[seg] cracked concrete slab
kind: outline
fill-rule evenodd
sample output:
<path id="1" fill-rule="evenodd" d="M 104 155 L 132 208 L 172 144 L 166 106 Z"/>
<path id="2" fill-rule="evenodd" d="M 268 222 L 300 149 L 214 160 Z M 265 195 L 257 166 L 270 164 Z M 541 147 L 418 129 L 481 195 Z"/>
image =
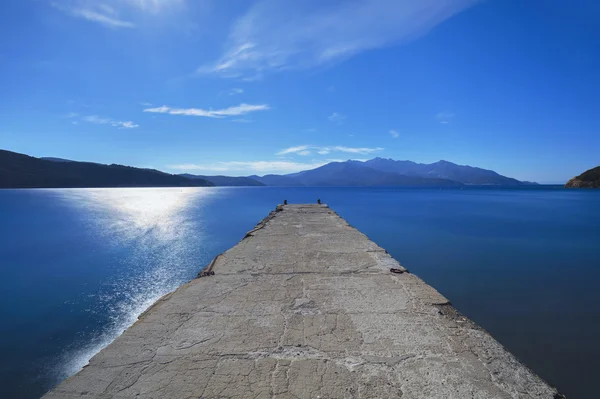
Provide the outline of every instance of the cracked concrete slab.
<path id="1" fill-rule="evenodd" d="M 560 394 L 521 363 L 487 333 L 456 311 L 442 295 L 403 268 L 382 249 L 324 205 L 280 205 L 237 245 L 218 257 L 210 266 L 215 274 L 193 280 L 157 302 L 114 342 L 91 359 L 88 366 L 47 394 L 45 398 L 410 398 L 561 398 Z"/>

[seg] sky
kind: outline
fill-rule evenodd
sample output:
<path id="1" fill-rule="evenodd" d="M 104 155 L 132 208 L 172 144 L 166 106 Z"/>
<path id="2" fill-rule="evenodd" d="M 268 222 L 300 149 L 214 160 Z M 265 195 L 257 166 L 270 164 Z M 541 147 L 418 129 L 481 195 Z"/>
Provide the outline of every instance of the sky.
<path id="1" fill-rule="evenodd" d="M 379 157 L 427 163 L 443 160 L 491 169 L 507 176 L 545 183 L 560 183 L 600 163 L 600 4 L 593 0 L 231 0 L 4 0 L 0 1 L 0 148 L 32 155 L 154 168 L 171 173 L 242 175 L 297 172 L 333 161 Z"/>

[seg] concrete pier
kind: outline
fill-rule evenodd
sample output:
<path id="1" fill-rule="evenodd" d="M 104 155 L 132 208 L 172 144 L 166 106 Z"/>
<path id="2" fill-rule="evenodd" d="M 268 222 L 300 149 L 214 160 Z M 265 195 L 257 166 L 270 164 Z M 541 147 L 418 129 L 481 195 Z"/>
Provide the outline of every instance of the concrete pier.
<path id="1" fill-rule="evenodd" d="M 162 298 L 140 317 L 138 321 L 110 345 L 91 359 L 88 366 L 47 394 L 46 398 L 401 398 L 558 398 L 562 396 L 509 353 L 487 333 L 456 311 L 444 297 L 416 276 L 409 273 L 382 249 L 324 205 L 287 205 L 278 207 L 237 245 L 215 259 L 209 273 L 184 285 Z"/>

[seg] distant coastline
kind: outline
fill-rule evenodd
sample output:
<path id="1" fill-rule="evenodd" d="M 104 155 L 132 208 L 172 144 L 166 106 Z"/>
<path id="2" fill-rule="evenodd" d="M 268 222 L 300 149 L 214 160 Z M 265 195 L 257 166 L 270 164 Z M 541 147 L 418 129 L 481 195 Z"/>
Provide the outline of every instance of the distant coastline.
<path id="1" fill-rule="evenodd" d="M 502 175 L 494 171 L 465 165 L 459 165 L 444 160 L 429 164 L 422 164 L 413 162 L 379 158 L 363 161 L 332 162 L 314 169 L 283 175 L 254 175 L 241 177 L 194 175 L 189 173 L 176 175 L 154 170 L 113 164 L 109 165 L 50 157 L 39 158 L 0 149 L 0 188 L 83 188 L 106 187 L 186 187 L 237 186 L 318 187 L 508 187 L 534 186 L 539 184 L 532 182 L 522 181 Z"/>
<path id="2" fill-rule="evenodd" d="M 193 180 L 151 169 L 143 169 L 120 165 L 107 165 L 85 162 L 78 162 L 60 159 L 43 159 L 4 150 L 0 150 L 0 188 L 89 188 L 112 187 L 187 187 L 212 186 L 211 182 L 201 179 Z"/>

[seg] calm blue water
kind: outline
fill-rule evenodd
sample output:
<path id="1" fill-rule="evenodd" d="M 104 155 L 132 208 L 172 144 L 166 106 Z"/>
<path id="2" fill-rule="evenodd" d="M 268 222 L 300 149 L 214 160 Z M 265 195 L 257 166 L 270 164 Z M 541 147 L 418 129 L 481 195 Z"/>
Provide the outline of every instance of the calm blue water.
<path id="1" fill-rule="evenodd" d="M 566 190 L 555 188 L 517 189 L 472 188 L 468 189 L 289 188 L 180 188 L 172 189 L 112 189 L 0 190 L 0 398 L 36 398 L 84 365 L 88 359 L 130 325 L 145 308 L 162 295 L 190 279 L 216 255 L 232 246 L 284 198 L 292 202 L 314 202 L 318 197 L 387 250 L 405 266 L 441 291 L 463 312 L 482 326 L 538 373 L 572 398 L 597 398 L 596 378 L 600 371 L 600 225 L 600 191 Z"/>

